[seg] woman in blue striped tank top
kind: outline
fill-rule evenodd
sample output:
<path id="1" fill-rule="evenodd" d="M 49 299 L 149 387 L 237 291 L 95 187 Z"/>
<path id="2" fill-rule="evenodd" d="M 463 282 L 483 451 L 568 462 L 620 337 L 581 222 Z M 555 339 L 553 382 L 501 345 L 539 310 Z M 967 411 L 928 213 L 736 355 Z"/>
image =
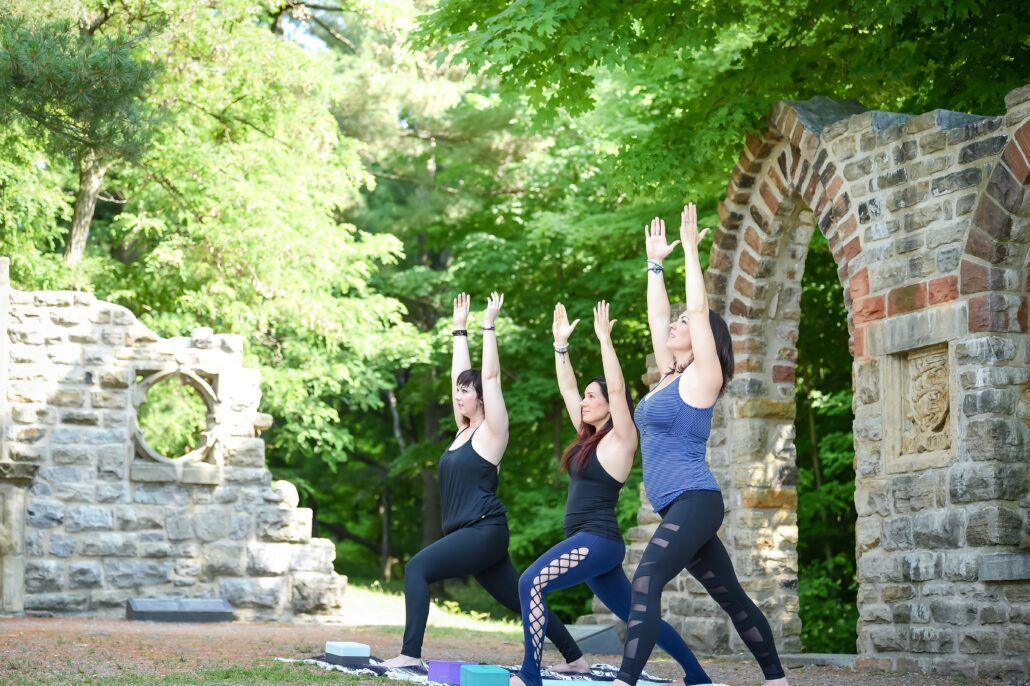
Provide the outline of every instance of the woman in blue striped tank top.
<path id="1" fill-rule="evenodd" d="M 655 389 L 638 404 L 634 417 L 641 435 L 644 487 L 653 506 L 663 519 L 643 554 L 632 583 L 633 595 L 622 664 L 614 686 L 634 686 L 655 645 L 660 625 L 661 597 L 664 586 L 686 568 L 732 619 L 735 629 L 756 658 L 765 678 L 762 686 L 787 686 L 767 619 L 741 588 L 728 555 L 717 535 L 725 510 L 720 490 L 704 459 L 714 405 L 734 371 L 732 341 L 725 320 L 708 308 L 697 246 L 708 230 L 698 233 L 695 206 L 689 203 L 681 214 L 680 241 L 667 243 L 664 221 L 656 217 L 645 230 L 648 271 L 647 296 L 649 324 L 657 367 L 665 372 Z M 684 248 L 686 265 L 686 310 L 670 324 L 671 311 L 665 288 L 662 262 L 680 242 Z"/>

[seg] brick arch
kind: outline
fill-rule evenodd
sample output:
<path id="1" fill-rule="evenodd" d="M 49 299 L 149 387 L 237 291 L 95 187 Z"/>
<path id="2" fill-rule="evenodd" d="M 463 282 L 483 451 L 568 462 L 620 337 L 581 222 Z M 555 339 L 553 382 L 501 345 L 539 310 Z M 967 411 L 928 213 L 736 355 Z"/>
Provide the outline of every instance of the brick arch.
<path id="1" fill-rule="evenodd" d="M 812 232 L 819 229 L 828 241 L 844 291 L 852 352 L 861 355 L 861 324 L 885 316 L 884 296 L 870 297 L 870 277 L 865 265 L 859 213 L 879 211 L 853 196 L 844 163 L 831 146 L 833 129 L 874 125 L 874 116 L 856 103 L 841 103 L 823 97 L 804 102 L 779 102 L 774 108 L 764 137 L 750 136 L 732 173 L 724 201 L 719 206 L 720 223 L 715 231 L 706 278 L 710 306 L 725 317 L 733 333 L 737 375 L 720 405 L 709 451 L 710 462 L 725 490 L 727 517 L 722 536 L 733 552 L 743 584 L 764 608 L 785 651 L 801 649 L 797 597 L 797 517 L 794 388 L 802 277 Z"/>
<path id="2" fill-rule="evenodd" d="M 1030 219 L 1030 198 L 1026 188 L 1030 183 L 1030 121 L 1026 121 L 1012 133 L 1000 156 L 976 205 L 960 268 L 960 293 L 968 298 L 969 309 L 968 320 L 970 331 L 1028 333 L 1028 299 L 1026 294 L 1030 292 L 1030 229 L 1024 220 Z"/>

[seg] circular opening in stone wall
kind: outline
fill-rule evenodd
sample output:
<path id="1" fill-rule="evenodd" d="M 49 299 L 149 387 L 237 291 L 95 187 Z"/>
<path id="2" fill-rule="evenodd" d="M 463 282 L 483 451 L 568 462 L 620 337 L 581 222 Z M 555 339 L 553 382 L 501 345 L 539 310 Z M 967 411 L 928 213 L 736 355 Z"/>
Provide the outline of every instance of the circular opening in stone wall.
<path id="1" fill-rule="evenodd" d="M 181 376 L 172 375 L 149 388 L 145 398 L 138 411 L 139 427 L 145 441 L 155 452 L 170 458 L 180 457 L 197 448 L 203 431 L 208 429 L 208 408 L 201 394 Z"/>

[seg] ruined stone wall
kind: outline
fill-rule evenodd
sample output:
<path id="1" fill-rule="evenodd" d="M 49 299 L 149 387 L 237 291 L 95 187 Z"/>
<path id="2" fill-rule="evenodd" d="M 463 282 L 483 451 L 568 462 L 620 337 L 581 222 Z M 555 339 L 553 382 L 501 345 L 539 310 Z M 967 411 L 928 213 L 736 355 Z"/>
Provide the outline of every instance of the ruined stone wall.
<path id="1" fill-rule="evenodd" d="M 745 587 L 768 616 L 784 653 L 800 648 L 797 594 L 797 535 L 794 436 L 794 370 L 804 263 L 813 230 L 820 230 L 829 242 L 843 287 L 853 356 L 859 624 L 859 664 L 882 668 L 986 676 L 1030 675 L 1030 415 L 1028 305 L 1030 270 L 1030 89 L 1027 85 L 1006 97 L 1006 115 L 989 117 L 939 110 L 916 116 L 867 111 L 857 103 L 820 99 L 776 104 L 765 137 L 751 137 L 731 176 L 714 239 L 707 279 L 710 305 L 730 322 L 736 356 L 736 377 L 720 403 L 707 456 L 724 490 L 726 521 L 720 533 Z M 727 618 L 694 580 L 683 574 L 666 589 L 666 608 L 691 644 L 702 651 L 744 650 Z M 645 504 L 626 561 L 631 572 L 657 521 Z"/>
<path id="2" fill-rule="evenodd" d="M 330 615 L 339 608 L 346 580 L 334 572 L 335 545 L 329 540 L 311 538 L 311 510 L 297 507 L 297 490 L 286 482 L 272 483 L 259 430 L 269 427 L 272 418 L 261 412 L 258 371 L 243 366 L 241 337 L 198 329 L 189 337 L 160 339 L 125 309 L 80 292 L 23 292 L 9 288 L 6 258 L 0 258 L 0 309 L 3 334 L 0 346 L 0 388 L 5 398 L 0 466 L 0 559 L 3 565 L 0 593 L 3 612 L 122 614 L 128 597 L 220 597 L 229 601 L 240 618 L 282 619 Z M 208 406 L 207 426 L 195 451 L 178 459 L 161 455 L 148 446 L 137 424 L 137 410 L 153 383 L 190 383 Z"/>

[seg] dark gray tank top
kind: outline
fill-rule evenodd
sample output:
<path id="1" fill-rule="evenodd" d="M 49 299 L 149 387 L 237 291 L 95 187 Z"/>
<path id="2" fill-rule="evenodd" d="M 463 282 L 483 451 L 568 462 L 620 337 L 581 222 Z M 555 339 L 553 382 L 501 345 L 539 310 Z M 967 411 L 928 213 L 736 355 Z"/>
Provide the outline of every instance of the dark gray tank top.
<path id="1" fill-rule="evenodd" d="M 439 464 L 439 480 L 441 495 L 442 529 L 447 534 L 461 528 L 481 523 L 490 524 L 506 524 L 506 509 L 497 496 L 498 476 L 498 467 L 474 451 L 471 438 L 455 450 L 445 450 Z"/>

